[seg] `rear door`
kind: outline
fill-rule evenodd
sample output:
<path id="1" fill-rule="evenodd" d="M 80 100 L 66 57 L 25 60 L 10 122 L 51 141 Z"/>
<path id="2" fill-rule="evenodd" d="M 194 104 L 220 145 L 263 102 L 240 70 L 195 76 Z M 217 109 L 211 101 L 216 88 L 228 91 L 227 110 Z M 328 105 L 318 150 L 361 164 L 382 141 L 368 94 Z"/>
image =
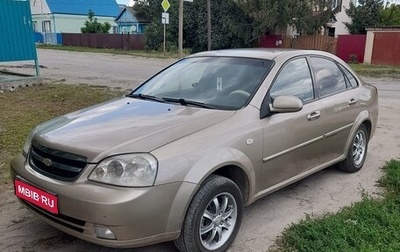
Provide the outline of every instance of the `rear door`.
<path id="1" fill-rule="evenodd" d="M 359 91 L 358 84 L 356 80 L 347 69 L 336 62 L 328 58 L 312 56 L 310 60 L 315 77 L 318 94 L 321 100 L 321 110 L 323 119 L 320 126 L 324 129 L 324 136 L 326 144 L 323 146 L 326 154 L 325 160 L 331 160 L 343 154 L 346 142 L 348 138 L 352 127 L 360 110 Z"/>

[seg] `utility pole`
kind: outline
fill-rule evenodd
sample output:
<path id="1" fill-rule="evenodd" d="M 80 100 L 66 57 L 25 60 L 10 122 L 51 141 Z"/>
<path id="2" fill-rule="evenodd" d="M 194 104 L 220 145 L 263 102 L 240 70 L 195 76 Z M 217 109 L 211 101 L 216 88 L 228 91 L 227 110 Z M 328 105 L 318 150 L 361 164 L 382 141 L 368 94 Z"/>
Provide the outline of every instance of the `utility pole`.
<path id="1" fill-rule="evenodd" d="M 183 54 L 182 51 L 183 45 L 183 0 L 179 0 L 179 31 L 178 42 L 179 58 L 182 58 Z"/>
<path id="2" fill-rule="evenodd" d="M 207 0 L 207 37 L 208 39 L 207 44 L 207 48 L 209 52 L 211 49 L 211 5 L 210 0 Z"/>
<path id="3" fill-rule="evenodd" d="M 163 52 L 165 55 L 166 45 L 166 18 L 164 17 L 162 17 L 163 27 L 164 28 L 163 35 Z"/>

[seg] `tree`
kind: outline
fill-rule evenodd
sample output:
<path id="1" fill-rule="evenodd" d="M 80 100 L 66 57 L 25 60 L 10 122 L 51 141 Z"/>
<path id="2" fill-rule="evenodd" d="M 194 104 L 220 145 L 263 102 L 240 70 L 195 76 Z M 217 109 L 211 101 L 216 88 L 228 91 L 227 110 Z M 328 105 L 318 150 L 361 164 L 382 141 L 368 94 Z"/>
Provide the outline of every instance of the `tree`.
<path id="1" fill-rule="evenodd" d="M 346 9 L 346 14 L 352 19 L 352 23 L 346 22 L 345 24 L 347 28 L 351 34 L 366 34 L 366 27 L 372 27 L 380 25 L 381 21 L 381 12 L 383 9 L 383 4 L 382 0 L 358 0 L 359 4 L 360 5 L 356 6 L 351 1 L 349 9 Z"/>
<path id="2" fill-rule="evenodd" d="M 400 24 L 400 5 L 391 5 L 381 11 L 381 20 L 380 24 L 384 26 L 399 26 Z"/>
<path id="3" fill-rule="evenodd" d="M 147 0 L 145 1 L 137 1 L 134 7 L 137 17 L 142 19 L 149 20 L 151 23 L 146 27 L 145 32 L 145 45 L 146 49 L 151 50 L 161 50 L 163 43 L 163 25 L 161 22 L 161 14 L 163 11 L 160 0 Z M 173 51 L 177 49 L 178 19 L 178 0 L 170 0 L 170 8 L 168 9 L 169 17 L 169 23 L 166 30 L 166 47 L 168 51 Z"/>
<path id="4" fill-rule="evenodd" d="M 211 49 L 219 49 L 245 47 L 251 46 L 252 40 L 252 31 L 251 20 L 237 4 L 231 0 L 211 0 L 211 31 L 212 44 Z M 193 52 L 207 50 L 207 7 L 206 0 L 195 0 L 192 5 L 189 5 L 185 13 L 185 21 L 184 32 L 186 45 L 190 46 Z"/>
<path id="5" fill-rule="evenodd" d="M 211 0 L 212 29 L 212 49 L 216 49 L 240 47 L 245 47 L 249 45 L 251 41 L 251 29 L 250 20 L 242 10 L 237 5 L 233 0 Z M 192 48 L 192 52 L 202 51 L 207 49 L 207 19 L 206 0 L 198 0 L 191 2 L 184 2 L 184 7 L 183 48 Z M 163 26 L 161 23 L 161 14 L 163 11 L 159 0 L 148 0 L 144 2 L 139 2 L 134 6 L 138 15 L 152 21 L 147 27 L 145 33 L 146 48 L 153 50 L 161 50 L 163 41 Z M 169 0 L 171 5 L 168 11 L 170 23 L 167 25 L 166 34 L 166 46 L 169 51 L 177 50 L 178 34 L 178 10 L 179 0 Z"/>
<path id="6" fill-rule="evenodd" d="M 294 23 L 297 29 L 305 33 L 310 35 L 315 33 L 319 34 L 322 27 L 326 27 L 327 23 L 331 21 L 331 20 L 335 20 L 335 16 L 338 11 L 340 6 L 333 8 L 331 0 L 314 0 L 311 6 L 306 4 L 304 16 L 305 22 L 301 24 Z M 293 7 L 294 13 L 296 13 L 295 7 Z M 303 3 L 304 5 L 304 0 Z"/>
<path id="7" fill-rule="evenodd" d="M 161 12 L 163 12 L 161 5 L 159 0 L 144 0 L 142 1 L 136 1 L 134 8 L 136 12 L 137 17 L 140 19 L 152 20 L 157 14 L 161 17 Z"/>
<path id="8" fill-rule="evenodd" d="M 91 10 L 89 10 L 88 16 L 88 20 L 84 22 L 84 27 L 81 28 L 81 32 L 84 33 L 108 33 L 111 27 L 111 24 L 107 22 L 103 23 L 98 22 L 98 19 L 94 17 L 95 13 Z"/>
<path id="9" fill-rule="evenodd" d="M 278 29 L 285 29 L 289 25 L 294 25 L 295 27 L 300 33 L 313 34 L 326 24 L 330 19 L 334 18 L 338 8 L 332 8 L 332 0 L 316 0 L 312 1 L 308 0 L 240 0 L 236 0 L 245 13 L 252 19 L 253 32 L 254 40 L 265 34 L 274 33 Z"/>
<path id="10" fill-rule="evenodd" d="M 280 15 L 280 8 L 278 0 L 237 0 L 238 4 L 251 20 L 253 28 L 253 37 L 257 38 L 265 34 L 273 33 L 280 22 L 284 19 L 290 19 L 286 16 Z"/>
<path id="11" fill-rule="evenodd" d="M 253 46 L 262 35 L 274 33 L 277 29 L 286 30 L 288 25 L 294 25 L 299 32 L 306 34 L 314 34 L 322 27 L 326 25 L 335 16 L 337 9 L 332 7 L 332 0 L 238 0 L 211 0 L 212 38 L 212 49 L 232 48 Z M 201 51 L 207 49 L 207 8 L 206 0 L 196 0 L 192 2 L 184 2 L 184 37 L 183 46 L 186 48 L 191 48 L 193 52 Z M 135 3 L 135 8 L 137 15 L 151 21 L 145 32 L 146 48 L 153 50 L 161 50 L 163 41 L 163 26 L 161 23 L 161 14 L 163 11 L 159 0 L 145 0 Z M 171 5 L 168 11 L 170 24 L 167 25 L 166 38 L 167 49 L 172 50 L 177 49 L 178 29 L 178 10 L 179 0 L 169 0 Z"/>

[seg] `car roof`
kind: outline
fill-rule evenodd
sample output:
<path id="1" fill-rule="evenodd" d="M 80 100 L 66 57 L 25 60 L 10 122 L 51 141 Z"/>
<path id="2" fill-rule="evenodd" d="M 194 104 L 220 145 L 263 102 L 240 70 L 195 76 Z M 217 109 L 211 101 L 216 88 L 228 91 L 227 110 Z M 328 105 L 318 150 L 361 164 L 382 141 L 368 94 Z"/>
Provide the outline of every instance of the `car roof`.
<path id="1" fill-rule="evenodd" d="M 238 57 L 255 58 L 271 60 L 274 60 L 279 57 L 285 58 L 289 58 L 304 55 L 319 55 L 323 56 L 337 58 L 333 55 L 322 51 L 310 50 L 302 50 L 286 48 L 250 48 L 246 49 L 225 49 L 221 50 L 209 51 L 202 52 L 187 56 L 188 58 L 195 57 L 209 56 L 218 57 Z"/>

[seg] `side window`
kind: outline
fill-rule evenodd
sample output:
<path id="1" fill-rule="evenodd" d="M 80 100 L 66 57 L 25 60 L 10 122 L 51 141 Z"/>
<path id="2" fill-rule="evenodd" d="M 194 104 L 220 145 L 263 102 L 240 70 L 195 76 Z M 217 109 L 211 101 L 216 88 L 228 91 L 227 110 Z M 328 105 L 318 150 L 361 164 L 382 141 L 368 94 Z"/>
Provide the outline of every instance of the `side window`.
<path id="1" fill-rule="evenodd" d="M 278 96 L 295 96 L 299 98 L 304 102 L 306 102 L 314 99 L 314 93 L 311 75 L 307 61 L 305 58 L 300 58 L 291 61 L 285 65 L 274 82 L 270 92 L 270 95 L 273 99 Z"/>
<path id="2" fill-rule="evenodd" d="M 358 82 L 357 81 L 351 72 L 346 68 L 345 67 L 340 65 L 340 66 L 348 80 L 349 81 L 348 88 L 354 88 L 358 86 Z"/>
<path id="3" fill-rule="evenodd" d="M 319 88 L 320 96 L 325 96 L 340 92 L 346 89 L 346 82 L 343 74 L 336 64 L 332 61 L 327 59 L 322 58 L 312 57 L 311 60 L 313 68 L 315 72 L 315 76 L 317 84 Z"/>

